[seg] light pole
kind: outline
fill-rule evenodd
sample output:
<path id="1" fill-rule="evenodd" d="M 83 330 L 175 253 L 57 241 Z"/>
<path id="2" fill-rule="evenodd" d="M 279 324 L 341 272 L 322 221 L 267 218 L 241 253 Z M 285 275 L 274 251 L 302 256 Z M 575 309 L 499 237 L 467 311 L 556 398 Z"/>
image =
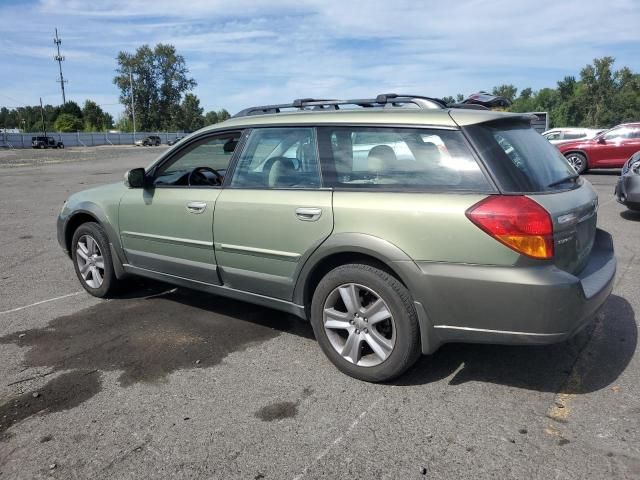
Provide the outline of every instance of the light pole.
<path id="1" fill-rule="evenodd" d="M 135 102 L 133 84 L 131 67 L 129 70 L 130 85 L 131 93 L 131 106 L 132 110 L 133 128 L 133 135 L 134 145 L 136 140 L 135 138 L 136 132 L 135 110 Z"/>
<path id="2" fill-rule="evenodd" d="M 60 45 L 62 42 L 58 35 L 57 29 L 56 27 L 55 32 L 54 45 L 55 43 L 57 47 L 57 55 L 54 56 L 54 60 L 59 63 L 59 70 L 60 80 L 58 80 L 61 85 L 63 104 L 63 106 L 66 102 L 65 91 L 64 84 L 68 81 L 63 78 L 62 68 L 61 65 L 65 58 L 60 52 Z"/>

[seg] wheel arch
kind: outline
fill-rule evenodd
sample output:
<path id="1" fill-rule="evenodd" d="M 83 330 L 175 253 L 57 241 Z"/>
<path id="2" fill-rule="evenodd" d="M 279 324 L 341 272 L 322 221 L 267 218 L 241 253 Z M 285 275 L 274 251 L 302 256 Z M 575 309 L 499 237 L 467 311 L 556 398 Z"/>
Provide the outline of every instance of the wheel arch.
<path id="1" fill-rule="evenodd" d="M 322 277 L 333 268 L 348 263 L 364 263 L 377 267 L 393 276 L 405 286 L 413 298 L 419 283 L 420 269 L 407 253 L 395 245 L 381 238 L 366 234 L 354 233 L 339 233 L 331 236 L 311 255 L 302 268 L 296 282 L 293 298 L 294 304 L 303 305 L 305 316 L 309 319 L 310 306 L 313 293 Z M 434 352 L 440 344 L 424 305 L 415 298 L 412 299 L 418 316 L 422 353 L 426 354 Z"/>
<path id="2" fill-rule="evenodd" d="M 316 286 L 324 275 L 338 266 L 350 263 L 364 263 L 377 267 L 393 276 L 410 289 L 410 271 L 419 268 L 408 255 L 398 247 L 381 238 L 365 234 L 351 233 L 343 233 L 330 236 L 307 260 L 298 275 L 293 297 L 294 303 L 304 306 L 307 312 Z"/>
<path id="3" fill-rule="evenodd" d="M 118 279 L 126 277 L 123 267 L 123 264 L 127 263 L 117 230 L 100 206 L 92 202 L 82 202 L 76 206 L 66 219 L 64 219 L 63 234 L 66 250 L 71 257 L 71 244 L 74 233 L 79 226 L 87 222 L 94 222 L 100 225 L 104 230 L 108 240 L 115 272 Z"/>
<path id="4" fill-rule="evenodd" d="M 68 252 L 71 253 L 71 245 L 74 233 L 82 224 L 89 222 L 101 223 L 95 215 L 84 210 L 74 212 L 69 218 L 66 222 L 65 226 L 64 233 L 65 244 Z"/>

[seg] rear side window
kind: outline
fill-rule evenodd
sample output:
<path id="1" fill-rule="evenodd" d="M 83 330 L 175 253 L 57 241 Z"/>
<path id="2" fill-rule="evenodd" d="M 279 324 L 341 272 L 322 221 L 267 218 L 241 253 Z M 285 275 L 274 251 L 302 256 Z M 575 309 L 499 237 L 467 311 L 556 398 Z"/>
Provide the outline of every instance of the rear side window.
<path id="1" fill-rule="evenodd" d="M 564 190 L 578 186 L 579 182 L 573 181 L 576 173 L 556 147 L 551 144 L 530 127 L 529 122 L 492 122 L 464 128 L 474 145 L 498 181 L 503 190 L 510 193 L 531 193 Z"/>
<path id="2" fill-rule="evenodd" d="M 350 189 L 431 190 L 491 191 L 492 188 L 459 131 L 376 127 L 324 127 L 317 130 L 325 186 Z"/>
<path id="3" fill-rule="evenodd" d="M 584 138 L 586 137 L 586 133 L 580 132 L 565 132 L 563 139 L 567 140 L 572 139 L 579 139 Z"/>

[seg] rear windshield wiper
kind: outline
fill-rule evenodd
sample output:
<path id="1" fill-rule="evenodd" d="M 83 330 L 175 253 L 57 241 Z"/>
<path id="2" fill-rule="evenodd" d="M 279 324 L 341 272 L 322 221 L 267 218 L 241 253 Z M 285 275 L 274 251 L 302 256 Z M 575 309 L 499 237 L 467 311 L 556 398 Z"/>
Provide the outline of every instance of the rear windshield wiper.
<path id="1" fill-rule="evenodd" d="M 574 175 L 569 175 L 551 183 L 547 185 L 547 188 L 553 187 L 569 181 L 574 181 L 578 179 L 580 175 L 576 174 L 572 174 Z"/>

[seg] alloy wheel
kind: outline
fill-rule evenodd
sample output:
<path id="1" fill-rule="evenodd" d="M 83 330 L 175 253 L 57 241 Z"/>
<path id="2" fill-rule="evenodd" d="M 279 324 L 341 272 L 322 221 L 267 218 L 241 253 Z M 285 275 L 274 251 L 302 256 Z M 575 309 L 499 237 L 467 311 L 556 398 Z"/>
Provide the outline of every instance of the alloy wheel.
<path id="1" fill-rule="evenodd" d="M 581 173 L 584 169 L 584 160 L 582 156 L 573 154 L 569 154 L 566 158 L 570 165 L 573 167 L 576 172 Z"/>
<path id="2" fill-rule="evenodd" d="M 95 289 L 100 288 L 104 279 L 104 260 L 99 246 L 97 242 L 91 235 L 85 234 L 78 239 L 76 253 L 76 260 L 79 272 L 87 286 Z"/>
<path id="3" fill-rule="evenodd" d="M 341 357 L 347 361 L 356 365 L 369 367 L 378 365 L 386 360 L 392 352 L 396 342 L 396 329 L 394 319 L 386 302 L 373 290 L 365 286 L 353 283 L 347 283 L 337 287 L 328 295 L 323 308 L 323 323 L 326 334 L 332 346 Z"/>

